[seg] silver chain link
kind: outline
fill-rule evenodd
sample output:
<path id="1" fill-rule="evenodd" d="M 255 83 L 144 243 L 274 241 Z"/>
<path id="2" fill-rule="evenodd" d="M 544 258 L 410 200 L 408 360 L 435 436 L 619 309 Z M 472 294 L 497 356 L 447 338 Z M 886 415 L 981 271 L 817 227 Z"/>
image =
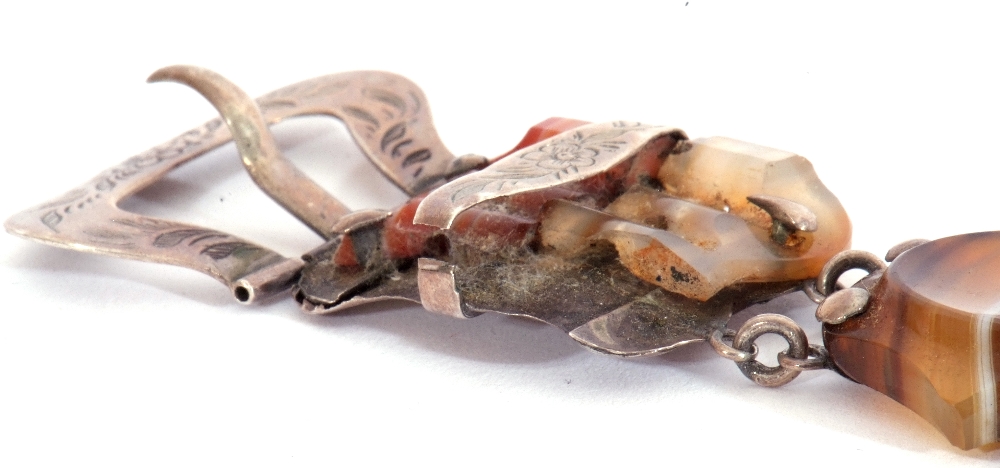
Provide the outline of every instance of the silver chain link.
<path id="1" fill-rule="evenodd" d="M 786 384 L 799 375 L 802 371 L 826 368 L 828 352 L 822 346 L 809 345 L 804 332 L 794 321 L 782 315 L 774 314 L 763 314 L 751 318 L 737 331 L 729 329 L 713 331 L 708 340 L 719 355 L 734 362 L 748 378 L 762 386 L 773 387 Z M 777 353 L 779 366 L 768 366 L 757 360 L 758 350 L 755 341 L 761 336 L 769 333 L 776 334 L 784 338 L 789 345 L 788 350 Z"/>
<path id="2" fill-rule="evenodd" d="M 709 342 L 719 355 L 734 362 L 749 379 L 762 386 L 775 387 L 788 383 L 804 371 L 829 368 L 829 356 L 826 349 L 819 345 L 810 345 L 804 332 L 794 321 L 785 316 L 776 314 L 762 314 L 749 319 L 738 331 L 718 329 L 710 335 Z M 827 309 L 846 309 L 827 311 L 835 315 L 847 317 L 862 311 L 867 301 L 866 291 L 853 291 L 857 297 L 849 297 L 838 290 L 837 282 L 842 274 L 851 269 L 861 269 L 873 274 L 887 267 L 883 261 L 871 253 L 859 251 L 846 251 L 834 256 L 823 268 L 817 278 L 804 281 L 801 290 L 823 310 L 823 305 L 832 294 L 843 296 L 834 304 L 828 304 Z M 757 360 L 758 350 L 754 342 L 761 336 L 769 333 L 781 336 L 788 344 L 788 349 L 777 354 L 778 366 L 768 366 Z"/>
<path id="3" fill-rule="evenodd" d="M 751 351 L 747 352 L 734 348 L 723 340 L 727 340 L 731 344 L 737 332 L 731 329 L 722 330 L 717 328 L 709 337 L 709 341 L 714 350 L 721 356 L 738 363 L 743 362 L 747 362 L 756 359 L 758 351 L 754 344 Z"/>

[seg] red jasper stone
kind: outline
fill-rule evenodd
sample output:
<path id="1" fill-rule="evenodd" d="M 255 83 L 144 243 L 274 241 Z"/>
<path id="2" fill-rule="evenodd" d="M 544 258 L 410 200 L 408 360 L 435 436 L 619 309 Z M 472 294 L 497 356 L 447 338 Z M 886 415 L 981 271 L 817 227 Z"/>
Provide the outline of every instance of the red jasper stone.
<path id="1" fill-rule="evenodd" d="M 536 143 L 560 134 L 571 129 L 587 124 L 589 122 L 574 119 L 555 117 L 551 117 L 531 127 L 526 133 L 522 139 L 513 149 L 494 159 L 494 162 L 512 153 Z"/>

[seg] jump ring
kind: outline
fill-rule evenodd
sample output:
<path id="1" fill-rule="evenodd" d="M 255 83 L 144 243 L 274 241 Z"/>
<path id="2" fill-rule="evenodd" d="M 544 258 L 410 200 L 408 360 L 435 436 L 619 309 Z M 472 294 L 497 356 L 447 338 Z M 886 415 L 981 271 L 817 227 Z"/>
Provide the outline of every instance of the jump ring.
<path id="1" fill-rule="evenodd" d="M 749 352 L 757 338 L 768 333 L 776 334 L 784 338 L 789 346 L 786 355 L 795 359 L 806 359 L 809 354 L 807 339 L 804 332 L 794 321 L 782 315 L 772 314 L 762 314 L 752 318 L 745 323 L 736 334 L 733 341 L 733 347 L 744 352 Z M 784 385 L 794 379 L 801 371 L 780 366 L 768 366 L 756 360 L 736 363 L 746 377 L 760 385 L 768 387 L 774 387 Z"/>
<path id="2" fill-rule="evenodd" d="M 755 359 L 757 355 L 757 348 L 754 344 L 749 351 L 742 351 L 731 346 L 725 343 L 724 339 L 732 340 L 736 334 L 735 330 L 727 329 L 724 331 L 720 329 L 715 329 L 709 337 L 709 341 L 714 350 L 721 356 L 727 359 L 734 361 L 738 363 L 751 361 Z"/>
<path id="3" fill-rule="evenodd" d="M 814 279 L 808 279 L 803 282 L 802 286 L 802 290 L 806 295 L 809 299 L 818 304 L 822 303 L 826 296 L 822 295 L 817 289 L 817 281 Z"/>
<path id="4" fill-rule="evenodd" d="M 861 269 L 871 273 L 885 268 L 886 264 L 877 256 L 869 252 L 853 250 L 838 253 L 825 264 L 816 280 L 816 292 L 824 296 L 828 296 L 834 292 L 836 288 L 837 281 L 842 274 L 847 271 L 853 269 Z"/>
<path id="5" fill-rule="evenodd" d="M 807 357 L 803 359 L 793 358 L 789 356 L 785 351 L 778 354 L 778 361 L 781 367 L 786 369 L 790 369 L 798 371 L 817 370 L 826 368 L 828 363 L 828 352 L 824 347 L 817 345 L 810 345 Z"/>

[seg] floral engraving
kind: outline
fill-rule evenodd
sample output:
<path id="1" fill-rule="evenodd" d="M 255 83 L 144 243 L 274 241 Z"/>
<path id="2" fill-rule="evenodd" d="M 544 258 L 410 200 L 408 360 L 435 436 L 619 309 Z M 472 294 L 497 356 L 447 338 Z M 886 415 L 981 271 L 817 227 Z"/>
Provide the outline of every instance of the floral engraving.
<path id="1" fill-rule="evenodd" d="M 403 137 L 406 133 L 406 125 L 404 122 L 400 122 L 387 130 L 383 136 L 380 143 L 380 150 L 385 153 L 389 145 L 393 142 Z"/>
<path id="2" fill-rule="evenodd" d="M 529 147 L 477 173 L 451 183 L 451 203 L 461 204 L 480 197 L 485 193 L 511 193 L 535 189 L 588 176 L 601 170 L 627 156 L 628 151 L 621 152 L 628 147 L 628 142 L 620 138 L 627 133 L 653 127 L 637 125 L 626 127 L 614 127 L 608 130 L 592 132 L 580 131 Z M 600 163 L 599 169 L 593 167 Z"/>
<path id="3" fill-rule="evenodd" d="M 548 171 L 558 179 L 562 179 L 564 176 L 578 173 L 581 167 L 593 166 L 603 150 L 617 150 L 627 142 L 606 139 L 608 135 L 598 134 L 585 137 L 581 132 L 577 131 L 567 138 L 563 138 L 550 143 L 544 144 L 533 151 L 529 151 L 521 154 L 520 159 L 534 162 L 537 167 Z"/>
<path id="4" fill-rule="evenodd" d="M 578 167 L 592 166 L 595 162 L 594 158 L 598 155 L 598 151 L 591 148 L 581 148 L 575 145 L 570 145 L 558 146 L 552 145 L 543 147 L 536 151 L 522 155 L 522 159 L 535 161 L 537 166 L 541 168 L 557 171 L 556 174 L 578 172 Z"/>
<path id="5" fill-rule="evenodd" d="M 415 222 L 445 228 L 449 226 L 457 214 L 483 201 L 583 180 L 607 170 L 635 155 L 645 144 L 658 136 L 678 132 L 673 129 L 626 122 L 615 122 L 602 124 L 590 124 L 520 150 L 480 171 L 457 179 L 431 192 L 418 207 Z"/>

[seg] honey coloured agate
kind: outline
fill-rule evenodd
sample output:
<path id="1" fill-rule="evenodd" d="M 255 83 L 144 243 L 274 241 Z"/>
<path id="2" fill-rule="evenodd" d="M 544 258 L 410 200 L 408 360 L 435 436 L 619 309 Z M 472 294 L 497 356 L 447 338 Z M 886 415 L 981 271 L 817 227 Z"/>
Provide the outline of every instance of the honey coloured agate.
<path id="1" fill-rule="evenodd" d="M 1000 371 L 1000 292 L 996 282 L 1000 274 L 1000 232 L 985 232 L 957 236 L 926 243 L 905 252 L 892 263 L 872 290 L 872 298 L 865 312 L 838 325 L 824 326 L 824 339 L 833 363 L 843 374 L 900 402 L 933 424 L 955 445 L 966 450 L 998 442 L 998 378 Z"/>

